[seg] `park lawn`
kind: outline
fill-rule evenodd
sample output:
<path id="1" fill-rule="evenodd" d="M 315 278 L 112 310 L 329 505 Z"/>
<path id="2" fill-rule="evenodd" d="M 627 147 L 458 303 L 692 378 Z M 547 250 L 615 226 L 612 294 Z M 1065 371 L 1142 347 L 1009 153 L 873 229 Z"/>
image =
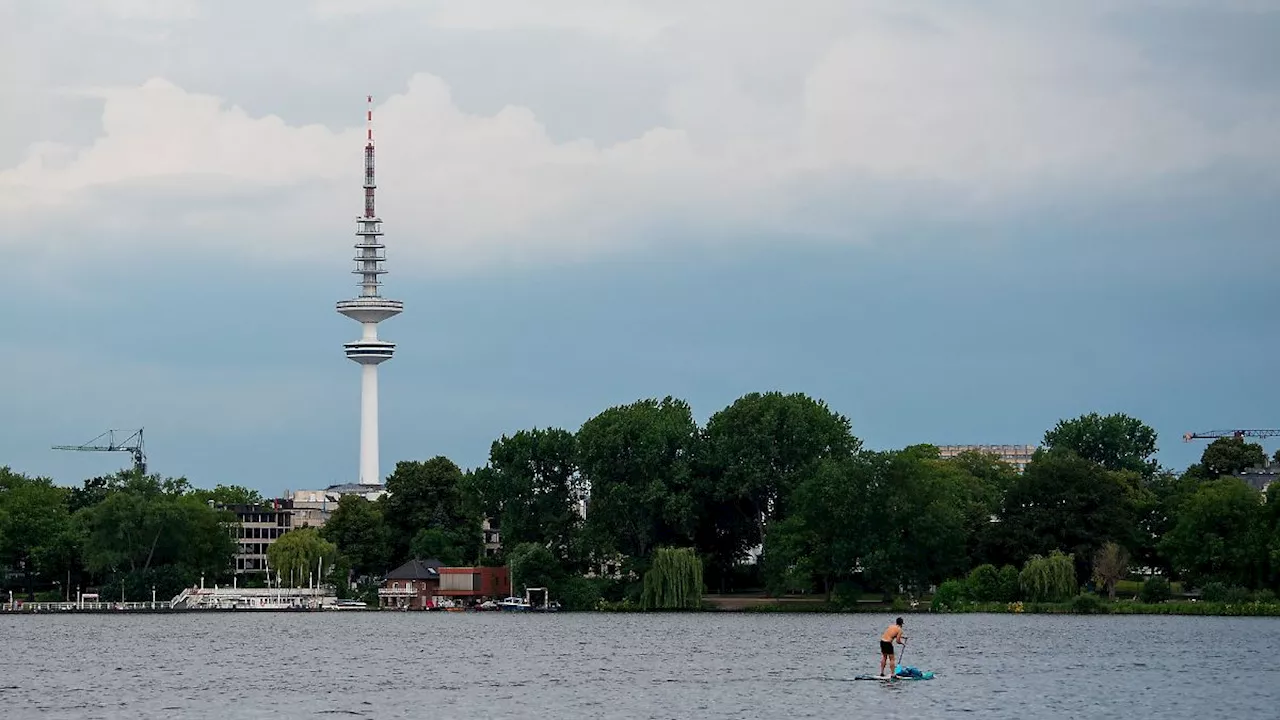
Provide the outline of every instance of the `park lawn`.
<path id="1" fill-rule="evenodd" d="M 1119 580 L 1116 585 L 1116 594 L 1118 597 L 1125 596 L 1132 596 L 1138 594 L 1142 585 L 1143 581 L 1139 580 Z M 1174 596 L 1183 594 L 1183 584 L 1179 581 L 1175 581 L 1171 583 L 1171 590 Z"/>

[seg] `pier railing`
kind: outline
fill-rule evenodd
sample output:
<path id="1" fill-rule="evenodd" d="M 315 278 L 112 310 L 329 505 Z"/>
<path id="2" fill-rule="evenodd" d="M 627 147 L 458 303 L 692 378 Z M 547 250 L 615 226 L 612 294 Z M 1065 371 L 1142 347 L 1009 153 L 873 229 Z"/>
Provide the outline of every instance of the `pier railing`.
<path id="1" fill-rule="evenodd" d="M 170 610 L 170 603 L 166 601 L 159 601 L 153 602 L 17 602 L 0 604 L 0 611 L 7 612 L 24 612 L 45 613 L 68 612 L 95 612 L 153 610 Z"/>

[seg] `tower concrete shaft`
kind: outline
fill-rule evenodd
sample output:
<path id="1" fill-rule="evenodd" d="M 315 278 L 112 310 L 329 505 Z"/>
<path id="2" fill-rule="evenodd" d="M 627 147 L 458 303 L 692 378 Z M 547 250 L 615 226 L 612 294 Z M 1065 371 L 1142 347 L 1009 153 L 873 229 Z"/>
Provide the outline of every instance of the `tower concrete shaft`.
<path id="1" fill-rule="evenodd" d="M 403 302 L 380 297 L 381 276 L 385 274 L 385 246 L 382 242 L 381 220 L 375 213 L 375 156 L 372 132 L 372 107 L 367 112 L 368 129 L 365 150 L 364 195 L 364 214 L 357 219 L 355 267 L 353 273 L 360 276 L 360 292 L 355 298 L 338 302 L 336 308 L 339 313 L 361 323 L 362 335 L 360 340 L 344 344 L 346 357 L 362 366 L 361 397 L 360 450 L 358 484 L 378 485 L 382 482 L 379 465 L 378 391 L 377 366 L 394 356 L 395 344 L 379 339 L 377 333 L 378 323 L 403 312 Z"/>

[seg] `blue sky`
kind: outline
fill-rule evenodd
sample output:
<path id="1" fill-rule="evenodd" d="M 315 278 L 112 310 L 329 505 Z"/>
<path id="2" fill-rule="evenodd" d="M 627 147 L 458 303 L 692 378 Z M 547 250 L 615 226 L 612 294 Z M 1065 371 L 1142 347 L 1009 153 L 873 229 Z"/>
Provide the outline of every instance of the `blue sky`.
<path id="1" fill-rule="evenodd" d="M 145 427 L 152 469 L 207 485 L 235 482 L 273 492 L 355 479 L 360 373 L 341 353 L 359 329 L 332 309 L 355 290 L 349 262 L 359 190 L 363 95 L 373 92 L 379 147 L 379 199 L 390 255 L 386 294 L 407 304 L 380 332 L 400 347 L 382 370 L 382 465 L 445 454 L 466 467 L 483 463 L 491 440 L 524 427 L 575 427 L 606 406 L 670 394 L 690 400 L 700 421 L 748 391 L 801 391 L 827 400 L 872 448 L 923 442 L 1035 443 L 1058 419 L 1090 411 L 1134 413 L 1158 429 L 1163 463 L 1182 467 L 1204 447 L 1181 442 L 1183 431 L 1275 425 L 1276 291 L 1280 83 L 1275 74 L 1280 12 L 1255 2 L 1047 3 L 1031 14 L 1019 3 L 815 3 L 793 13 L 782 3 L 547 3 L 534 14 L 518 3 L 371 3 L 354 15 L 327 1 L 283 4 L 249 15 L 247 3 L 119 1 L 24 4 L 5 33 L 28 67 L 3 78 L 20 102 L 0 108 L 1 279 L 11 291 L 0 343 L 0 397 L 7 397 L 0 463 L 69 483 L 126 465 L 127 455 L 52 452 L 50 444 L 83 442 L 105 429 Z M 69 60 L 71 47 L 106 51 L 108 60 L 90 65 Z"/>

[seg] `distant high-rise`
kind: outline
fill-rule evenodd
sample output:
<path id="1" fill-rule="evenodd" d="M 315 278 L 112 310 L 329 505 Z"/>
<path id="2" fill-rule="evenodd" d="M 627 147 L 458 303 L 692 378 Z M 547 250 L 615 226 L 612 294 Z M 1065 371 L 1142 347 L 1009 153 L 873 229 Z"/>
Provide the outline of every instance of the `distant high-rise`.
<path id="1" fill-rule="evenodd" d="M 367 143 L 365 147 L 364 198 L 364 214 L 357 219 L 356 267 L 353 273 L 360 276 L 360 293 L 356 298 L 338 302 L 336 308 L 339 313 L 362 324 L 362 336 L 360 340 L 344 344 L 346 357 L 362 366 L 359 474 L 357 482 L 362 485 L 380 485 L 382 481 L 379 468 L 378 391 L 377 366 L 392 357 L 396 345 L 378 338 L 377 324 L 402 312 L 403 302 L 382 298 L 379 294 L 380 276 L 387 273 L 383 266 L 385 258 L 380 219 L 375 212 L 375 155 L 372 131 L 372 99 L 370 95 L 367 113 Z"/>
<path id="2" fill-rule="evenodd" d="M 977 445 L 942 445 L 938 446 L 941 459 L 953 458 L 963 452 L 972 451 L 996 455 L 1011 465 L 1019 472 L 1023 472 L 1037 449 L 1036 445 L 981 444 Z"/>

